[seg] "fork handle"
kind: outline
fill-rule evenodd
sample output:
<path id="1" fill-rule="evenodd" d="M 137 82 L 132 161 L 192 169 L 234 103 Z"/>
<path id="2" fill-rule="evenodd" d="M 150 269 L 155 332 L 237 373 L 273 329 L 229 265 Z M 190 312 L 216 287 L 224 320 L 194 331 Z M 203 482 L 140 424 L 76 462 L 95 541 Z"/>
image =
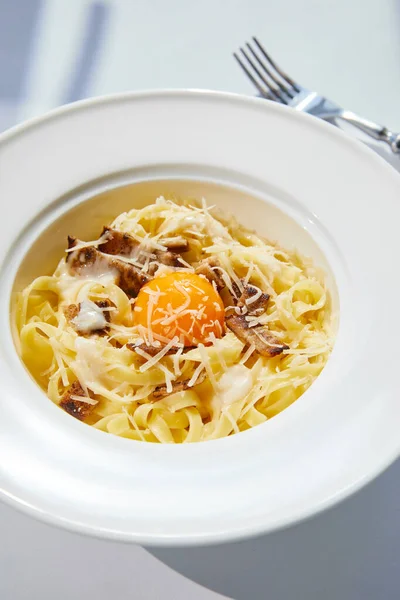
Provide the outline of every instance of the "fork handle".
<path id="1" fill-rule="evenodd" d="M 393 153 L 400 153 L 400 134 L 392 132 L 387 128 L 361 117 L 350 111 L 344 110 L 335 116 L 351 124 L 376 140 L 383 141 L 389 145 Z"/>

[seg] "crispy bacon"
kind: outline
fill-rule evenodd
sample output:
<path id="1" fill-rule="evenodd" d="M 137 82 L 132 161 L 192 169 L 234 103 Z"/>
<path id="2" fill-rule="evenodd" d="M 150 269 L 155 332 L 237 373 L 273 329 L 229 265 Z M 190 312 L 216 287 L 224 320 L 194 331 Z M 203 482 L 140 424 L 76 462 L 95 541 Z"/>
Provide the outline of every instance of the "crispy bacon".
<path id="1" fill-rule="evenodd" d="M 188 250 L 188 243 L 184 238 L 178 237 L 167 239 L 165 244 L 168 249 L 164 250 L 155 249 L 147 253 L 141 252 L 141 245 L 129 234 L 105 226 L 101 235 L 107 238 L 105 242 L 99 245 L 99 250 L 105 254 L 125 256 L 134 258 L 139 264 L 145 264 L 147 257 L 149 261 L 148 275 L 154 275 L 158 268 L 158 263 L 176 268 L 183 267 L 179 261 L 180 253 Z M 160 241 L 161 245 L 164 242 Z"/>
<path id="2" fill-rule="evenodd" d="M 225 287 L 225 283 L 223 279 L 219 270 L 220 264 L 218 260 L 214 257 L 209 257 L 202 260 L 198 265 L 195 270 L 196 274 L 206 277 L 211 283 L 214 282 L 219 292 Z"/>
<path id="3" fill-rule="evenodd" d="M 247 309 L 247 314 L 252 315 L 259 315 L 266 311 L 268 304 L 269 298 L 270 298 L 269 294 L 262 292 L 260 296 L 256 300 L 252 301 L 250 300 L 259 293 L 259 289 L 251 284 L 244 284 L 244 289 L 237 303 L 238 307 Z"/>
<path id="4" fill-rule="evenodd" d="M 112 259 L 111 266 L 117 269 L 119 276 L 117 284 L 129 297 L 136 297 L 143 286 L 150 280 L 149 276 L 134 266 L 128 263 L 126 263 L 118 259 Z"/>
<path id="5" fill-rule="evenodd" d="M 162 264 L 166 266 L 170 266 L 176 268 L 183 267 L 179 260 L 180 254 L 174 251 L 166 250 L 167 251 L 157 250 L 155 252 L 155 263 L 157 262 Z M 158 266 L 157 264 L 154 264 L 155 270 L 157 270 Z"/>
<path id="6" fill-rule="evenodd" d="M 67 253 L 66 261 L 71 271 L 80 275 L 84 275 L 86 269 L 93 266 L 102 259 L 104 266 L 107 266 L 108 262 L 94 246 L 86 246 L 75 251 Z M 68 249 L 71 250 L 78 244 L 77 238 L 68 235 Z"/>
<path id="7" fill-rule="evenodd" d="M 106 238 L 106 241 L 99 245 L 98 248 L 100 251 L 110 255 L 133 256 L 137 253 L 140 244 L 129 234 L 105 226 L 101 235 L 102 238 Z"/>
<path id="8" fill-rule="evenodd" d="M 176 236 L 174 237 L 159 239 L 159 243 L 166 247 L 170 250 L 176 253 L 180 254 L 189 251 L 189 243 L 187 239 L 182 236 Z"/>
<path id="9" fill-rule="evenodd" d="M 84 401 L 79 401 L 71 396 L 85 396 L 84 391 L 79 382 L 76 380 L 71 384 L 62 397 L 59 406 L 66 412 L 79 420 L 84 421 L 94 409 L 94 405 Z"/>
<path id="10" fill-rule="evenodd" d="M 113 229 L 109 227 L 104 227 L 101 237 L 105 237 L 106 241 L 99 245 L 98 249 L 106 254 L 128 256 L 133 255 L 140 247 L 140 243 L 131 236 L 130 234 Z M 174 253 L 178 253 L 179 254 L 187 251 L 189 247 L 188 240 L 181 236 L 177 236 L 169 238 L 161 239 L 158 242 Z M 161 254 L 166 251 L 159 250 Z M 154 253 L 156 256 L 157 252 L 155 249 Z"/>
<path id="11" fill-rule="evenodd" d="M 254 345 L 257 352 L 262 356 L 270 358 L 280 354 L 289 347 L 280 340 L 270 333 L 266 325 L 255 325 L 254 327 L 250 327 L 245 315 L 239 315 L 232 313 L 226 316 L 225 321 L 227 326 L 241 341 L 247 345 Z"/>
<path id="12" fill-rule="evenodd" d="M 116 283 L 126 294 L 132 297 L 136 297 L 142 286 L 149 281 L 149 277 L 135 266 L 117 258 L 113 258 L 111 255 L 105 254 L 93 247 L 91 246 L 81 248 L 67 254 L 67 262 L 71 272 L 83 276 L 93 268 L 98 267 L 100 271 L 109 269 L 115 271 L 116 275 Z M 77 243 L 76 239 L 69 236 L 68 239 L 69 249 L 73 248 Z"/>

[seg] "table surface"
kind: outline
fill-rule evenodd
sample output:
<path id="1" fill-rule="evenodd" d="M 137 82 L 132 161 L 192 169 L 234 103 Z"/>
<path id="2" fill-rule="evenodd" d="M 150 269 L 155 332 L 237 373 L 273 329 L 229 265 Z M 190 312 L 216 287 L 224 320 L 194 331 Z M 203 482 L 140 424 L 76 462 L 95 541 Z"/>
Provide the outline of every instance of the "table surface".
<path id="1" fill-rule="evenodd" d="M 400 131 L 400 3 L 396 0 L 301 0 L 203 0 L 199 2 L 177 0 L 0 0 L 0 131 L 20 121 L 79 98 L 125 90 L 168 87 L 220 89 L 253 95 L 254 91 L 231 58 L 231 52 L 255 33 L 269 50 L 297 80 L 365 116 Z M 254 540 L 208 548 L 146 550 L 142 548 L 81 537 L 43 525 L 5 506 L 0 505 L 0 597 L 4 600 L 95 598 L 99 600 L 118 599 L 211 600 L 228 596 L 235 599 L 302 600 L 397 600 L 400 595 L 400 504 L 399 497 L 400 465 L 399 461 L 364 490 L 328 512 L 295 527 Z M 400 168 L 400 158 L 392 158 L 392 164 Z"/>

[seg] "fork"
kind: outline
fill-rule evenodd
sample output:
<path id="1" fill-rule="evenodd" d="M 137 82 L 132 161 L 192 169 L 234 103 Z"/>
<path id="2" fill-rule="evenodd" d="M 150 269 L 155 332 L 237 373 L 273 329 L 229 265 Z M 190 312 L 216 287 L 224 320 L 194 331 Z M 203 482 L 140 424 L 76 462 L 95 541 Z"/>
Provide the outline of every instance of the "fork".
<path id="1" fill-rule="evenodd" d="M 351 111 L 343 109 L 340 106 L 315 92 L 307 89 L 296 82 L 285 73 L 275 62 L 266 51 L 257 38 L 253 37 L 253 45 L 246 43 L 244 48 L 240 47 L 240 56 L 236 51 L 233 55 L 247 76 L 256 88 L 262 97 L 291 107 L 298 111 L 305 112 L 333 123 L 338 119 L 349 123 L 374 139 L 388 143 L 393 153 L 400 153 L 400 134 L 392 132 L 387 128 L 357 115 Z"/>

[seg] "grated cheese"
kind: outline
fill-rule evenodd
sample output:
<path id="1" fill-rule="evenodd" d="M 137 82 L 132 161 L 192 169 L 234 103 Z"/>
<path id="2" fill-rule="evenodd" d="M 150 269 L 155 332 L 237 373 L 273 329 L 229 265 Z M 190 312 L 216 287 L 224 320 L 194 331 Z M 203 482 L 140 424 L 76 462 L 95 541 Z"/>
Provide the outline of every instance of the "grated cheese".
<path id="1" fill-rule="evenodd" d="M 263 291 L 256 286 L 252 285 L 252 287 L 253 287 L 257 290 L 255 294 L 245 300 L 245 304 L 248 306 L 252 304 L 258 300 L 262 295 Z"/>
<path id="2" fill-rule="evenodd" d="M 218 391 L 218 387 L 216 379 L 211 367 L 208 355 L 205 347 L 203 344 L 199 344 L 198 346 L 199 354 L 200 352 L 201 363 L 204 367 L 206 370 L 208 376 L 213 387 L 215 391 Z"/>
<path id="3" fill-rule="evenodd" d="M 219 266 L 212 267 L 212 270 L 218 270 L 221 274 L 221 276 L 226 286 L 233 297 L 237 299 L 238 297 L 237 293 L 235 289 L 232 284 L 232 279 L 224 268 L 220 266 Z M 240 286 L 238 285 L 239 291 L 242 287 L 242 292 L 243 290 L 243 286 L 239 279 L 238 281 L 240 282 Z M 217 291 L 217 287 L 214 280 L 213 282 L 212 282 L 214 286 Z"/>
<path id="4" fill-rule="evenodd" d="M 174 337 L 164 348 L 153 357 L 148 354 L 140 348 L 136 348 L 135 351 L 142 356 L 146 358 L 149 357 L 146 363 L 140 366 L 139 370 L 143 373 L 144 372 L 158 363 L 160 359 L 164 357 L 172 347 L 178 345 L 179 341 L 177 337 Z"/>
<path id="5" fill-rule="evenodd" d="M 88 396 L 71 395 L 70 398 L 73 400 L 83 402 L 94 406 L 98 404 L 98 401 L 97 401 L 93 399 Z"/>
<path id="6" fill-rule="evenodd" d="M 161 371 L 163 371 L 165 378 L 166 389 L 167 393 L 171 393 L 173 390 L 172 382 L 173 378 L 172 374 L 164 365 L 160 364 L 157 366 L 159 367 Z"/>
<path id="7" fill-rule="evenodd" d="M 249 282 L 254 269 L 254 262 L 251 262 L 246 275 L 244 279 L 244 283 L 245 287 Z"/>
<path id="8" fill-rule="evenodd" d="M 184 349 L 183 348 L 179 348 L 175 354 L 172 357 L 175 377 L 179 377 L 181 375 L 180 362 L 181 357 Z"/>
<path id="9" fill-rule="evenodd" d="M 240 431 L 236 421 L 229 411 L 230 410 L 223 410 L 223 414 L 227 417 L 230 422 L 232 426 L 232 428 L 235 433 L 239 433 Z"/>
<path id="10" fill-rule="evenodd" d="M 58 341 L 55 339 L 48 339 L 51 345 L 53 350 L 55 359 L 60 373 L 62 382 L 65 387 L 69 386 L 69 382 L 66 369 L 61 353 L 58 348 Z"/>
<path id="11" fill-rule="evenodd" d="M 260 318 L 254 315 L 248 315 L 250 316 L 245 316 L 245 319 L 247 323 L 249 328 L 256 327 L 256 326 L 261 324 L 261 322 Z"/>
<path id="12" fill-rule="evenodd" d="M 196 368 L 193 374 L 188 383 L 188 387 L 193 387 L 196 383 L 199 377 L 203 371 L 205 367 L 204 366 L 201 362 Z"/>
<path id="13" fill-rule="evenodd" d="M 109 236 L 108 232 L 106 232 L 96 240 L 86 242 L 78 240 L 75 246 L 65 249 L 65 253 L 69 253 L 89 247 L 97 247 L 102 244 L 109 240 Z"/>
<path id="14" fill-rule="evenodd" d="M 254 352 L 256 348 L 254 343 L 252 343 L 246 351 L 242 358 L 240 362 L 241 364 L 245 364 L 249 359 Z"/>

